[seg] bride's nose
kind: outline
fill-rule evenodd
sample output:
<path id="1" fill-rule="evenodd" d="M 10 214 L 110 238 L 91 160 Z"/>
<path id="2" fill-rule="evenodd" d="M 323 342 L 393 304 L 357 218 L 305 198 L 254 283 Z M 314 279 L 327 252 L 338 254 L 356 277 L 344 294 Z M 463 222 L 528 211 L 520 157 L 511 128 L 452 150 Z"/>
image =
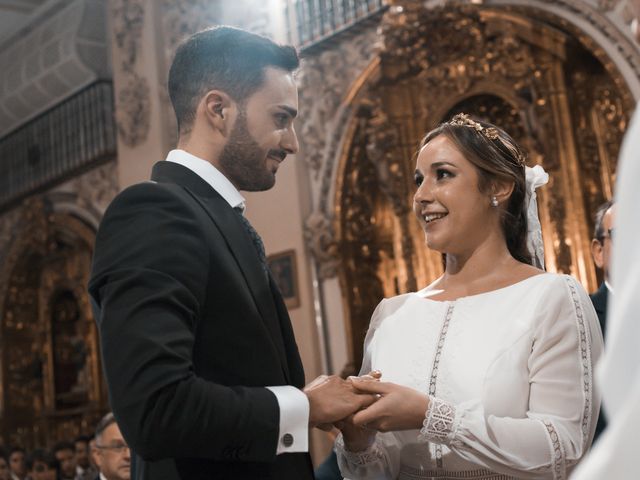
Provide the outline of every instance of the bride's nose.
<path id="1" fill-rule="evenodd" d="M 432 189 L 428 185 L 428 181 L 424 181 L 417 189 L 414 195 L 414 203 L 417 205 L 426 205 L 430 203 L 434 200 Z"/>

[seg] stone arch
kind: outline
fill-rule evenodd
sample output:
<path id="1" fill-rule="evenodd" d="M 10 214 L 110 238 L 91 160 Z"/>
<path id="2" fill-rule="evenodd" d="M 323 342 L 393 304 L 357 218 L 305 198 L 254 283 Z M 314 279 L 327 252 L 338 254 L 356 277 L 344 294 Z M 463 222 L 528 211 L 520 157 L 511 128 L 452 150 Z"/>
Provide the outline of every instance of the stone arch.
<path id="1" fill-rule="evenodd" d="M 11 411 L 11 416 L 3 415 L 0 427 L 6 441 L 28 447 L 41 446 L 62 438 L 72 438 L 81 433 L 89 433 L 107 406 L 106 389 L 102 380 L 97 332 L 86 289 L 89 277 L 95 230 L 87 221 L 67 212 L 62 213 L 45 197 L 33 197 L 26 201 L 16 226 L 16 233 L 8 249 L 0 279 L 0 356 L 2 360 L 2 395 L 0 399 L 1 411 Z M 72 374 L 76 377 L 60 383 L 60 376 L 66 374 L 60 367 L 75 350 L 78 362 L 82 355 L 82 365 Z M 65 330 L 64 317 L 72 309 L 74 313 L 73 332 Z M 68 303 L 55 302 L 61 294 L 73 299 L 73 309 L 66 308 Z"/>
<path id="2" fill-rule="evenodd" d="M 440 256 L 423 250 L 421 234 L 411 216 L 413 155 L 422 134 L 442 121 L 458 104 L 477 110 L 468 112 L 482 117 L 482 96 L 494 95 L 513 107 L 514 114 L 503 113 L 489 120 L 513 130 L 530 153 L 530 164 L 542 163 L 554 180 L 539 196 L 548 269 L 576 275 L 591 290 L 598 282 L 588 252 L 590 216 L 598 203 L 610 197 L 619 145 L 634 103 L 632 91 L 600 46 L 577 36 L 576 27 L 551 14 L 549 9 L 484 6 L 449 6 L 426 9 L 421 2 L 405 1 L 387 11 L 380 26 L 385 42 L 377 64 L 359 84 L 357 93 L 349 96 L 351 104 L 342 110 L 351 114 L 340 143 L 339 161 L 325 166 L 334 169 L 334 193 L 324 205 L 333 212 L 337 249 L 341 259 L 339 271 L 352 360 L 358 364 L 362 353 L 362 341 L 371 313 L 381 298 L 425 286 L 441 272 Z"/>

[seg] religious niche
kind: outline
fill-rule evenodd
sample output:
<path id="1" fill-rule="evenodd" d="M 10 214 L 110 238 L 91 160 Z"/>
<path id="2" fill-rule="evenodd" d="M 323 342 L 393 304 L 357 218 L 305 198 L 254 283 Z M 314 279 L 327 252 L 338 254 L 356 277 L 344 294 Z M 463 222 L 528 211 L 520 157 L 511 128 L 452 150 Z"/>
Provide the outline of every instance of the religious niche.
<path id="1" fill-rule="evenodd" d="M 88 402 L 89 379 L 88 368 L 88 348 L 86 342 L 86 322 L 81 321 L 80 310 L 77 300 L 72 292 L 68 290 L 63 290 L 54 294 L 51 300 L 51 338 L 53 355 L 55 404 L 57 410 L 80 407 Z"/>
<path id="2" fill-rule="evenodd" d="M 0 309 L 0 327 L 2 370 L 1 407 L 6 414 L 0 417 L 0 435 L 9 442 L 30 448 L 54 443 L 61 438 L 71 438 L 91 431 L 100 417 L 107 409 L 106 389 L 100 372 L 98 339 L 86 289 L 91 265 L 91 255 L 95 232 L 78 218 L 70 215 L 52 213 L 44 202 L 34 201 L 25 206 L 16 238 L 8 250 L 7 259 L 1 271 L 0 285 L 4 286 L 4 297 Z"/>

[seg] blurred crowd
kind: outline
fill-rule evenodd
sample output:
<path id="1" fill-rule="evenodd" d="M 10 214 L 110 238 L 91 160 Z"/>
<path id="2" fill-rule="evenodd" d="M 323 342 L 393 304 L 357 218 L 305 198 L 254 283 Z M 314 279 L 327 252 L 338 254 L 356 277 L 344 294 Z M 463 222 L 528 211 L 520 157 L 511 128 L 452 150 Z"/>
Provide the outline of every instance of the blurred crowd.
<path id="1" fill-rule="evenodd" d="M 79 436 L 72 441 L 68 440 L 59 441 L 50 450 L 39 448 L 29 451 L 19 446 L 13 446 L 5 450 L 0 450 L 0 480 L 130 480 L 130 450 L 123 438 L 113 414 L 109 413 L 102 418 L 96 427 L 94 436 Z"/>

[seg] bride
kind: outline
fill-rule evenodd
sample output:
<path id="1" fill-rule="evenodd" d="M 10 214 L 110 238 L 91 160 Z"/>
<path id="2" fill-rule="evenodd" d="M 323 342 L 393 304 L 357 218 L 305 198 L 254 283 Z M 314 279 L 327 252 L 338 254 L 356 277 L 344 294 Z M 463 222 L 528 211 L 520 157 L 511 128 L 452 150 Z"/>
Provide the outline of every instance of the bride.
<path id="1" fill-rule="evenodd" d="M 342 474 L 348 479 L 459 479 L 565 478 L 589 447 L 592 440 L 600 402 L 593 385 L 593 366 L 602 352 L 602 339 L 595 312 L 584 289 L 570 276 L 544 272 L 542 246 L 534 189 L 549 178 L 540 167 L 526 168 L 523 153 L 508 134 L 494 126 L 460 113 L 425 136 L 416 161 L 414 211 L 423 229 L 427 246 L 445 255 L 445 274 L 423 290 L 383 300 L 374 312 L 366 339 L 362 372 L 379 371 L 383 373 L 351 379 L 358 390 L 378 394 L 380 400 L 338 425 L 342 432 L 335 445 Z"/>

